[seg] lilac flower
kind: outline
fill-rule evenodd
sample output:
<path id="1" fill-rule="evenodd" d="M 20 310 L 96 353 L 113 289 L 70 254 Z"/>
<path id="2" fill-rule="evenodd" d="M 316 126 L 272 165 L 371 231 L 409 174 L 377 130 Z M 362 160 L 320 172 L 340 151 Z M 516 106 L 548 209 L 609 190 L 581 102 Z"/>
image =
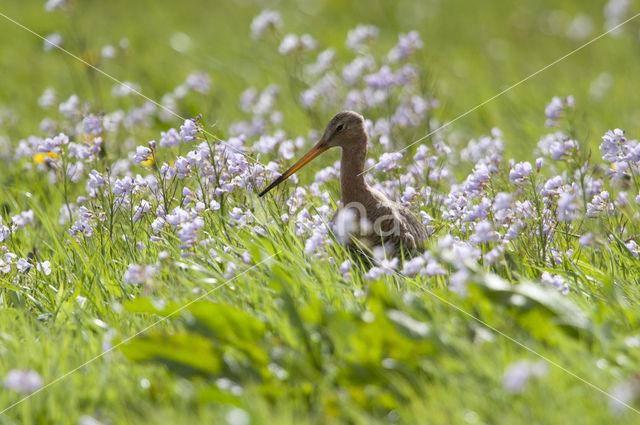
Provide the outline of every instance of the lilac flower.
<path id="1" fill-rule="evenodd" d="M 35 370 L 23 370 L 11 369 L 8 373 L 3 382 L 4 387 L 10 390 L 24 394 L 29 394 L 41 388 L 43 384 L 42 378 Z"/>
<path id="2" fill-rule="evenodd" d="M 57 100 L 56 92 L 53 88 L 49 87 L 44 90 L 44 91 L 38 99 L 38 105 L 44 109 L 48 109 L 52 107 L 56 104 Z"/>
<path id="3" fill-rule="evenodd" d="M 279 46 L 278 51 L 281 55 L 285 56 L 298 49 L 302 48 L 301 42 L 298 36 L 294 34 L 286 34 Z"/>
<path id="4" fill-rule="evenodd" d="M 316 76 L 321 74 L 327 71 L 332 65 L 335 59 L 336 55 L 335 49 L 330 48 L 323 51 L 319 54 L 315 63 L 307 66 L 307 72 L 312 75 Z"/>
<path id="5" fill-rule="evenodd" d="M 46 36 L 44 41 L 43 48 L 46 51 L 50 51 L 57 47 L 61 47 L 63 43 L 63 39 L 62 37 L 59 33 L 55 32 Z"/>
<path id="6" fill-rule="evenodd" d="M 66 176 L 71 182 L 77 183 L 82 177 L 84 170 L 84 164 L 81 162 L 74 163 L 70 163 L 67 165 Z"/>
<path id="7" fill-rule="evenodd" d="M 635 258 L 638 258 L 640 253 L 640 245 L 632 239 L 625 243 L 626 248 L 628 249 Z"/>
<path id="8" fill-rule="evenodd" d="M 421 256 L 417 256 L 408 261 L 405 261 L 404 266 L 401 273 L 406 276 L 414 276 L 419 273 L 422 269 L 425 263 L 425 259 Z"/>
<path id="9" fill-rule="evenodd" d="M 258 15 L 252 20 L 251 27 L 251 34 L 252 38 L 257 40 L 261 38 L 265 31 L 269 29 L 279 30 L 283 25 L 281 17 L 278 12 L 267 9 L 265 9 Z"/>
<path id="10" fill-rule="evenodd" d="M 397 83 L 396 75 L 392 72 L 390 66 L 385 65 L 380 68 L 378 72 L 365 76 L 364 80 L 367 85 L 375 89 L 386 89 Z"/>
<path id="11" fill-rule="evenodd" d="M 140 203 L 140 204 L 136 209 L 133 217 L 133 221 L 134 223 L 140 220 L 140 218 L 144 216 L 146 214 L 151 210 L 151 204 L 147 201 L 143 199 Z"/>
<path id="12" fill-rule="evenodd" d="M 617 128 L 613 130 L 608 130 L 606 134 L 602 138 L 603 141 L 600 146 L 601 155 L 603 160 L 607 162 L 613 163 L 626 160 L 628 156 L 628 152 L 625 152 L 626 144 L 627 140 L 624 136 L 624 131 Z"/>
<path id="13" fill-rule="evenodd" d="M 573 193 L 567 192 L 562 192 L 558 199 L 557 204 L 557 216 L 559 221 L 569 222 L 577 219 L 578 217 L 577 212 L 578 214 L 579 206 L 578 201 Z"/>
<path id="14" fill-rule="evenodd" d="M 499 236 L 497 232 L 493 230 L 493 228 L 489 222 L 485 221 L 481 221 L 476 224 L 474 231 L 470 238 L 470 242 L 478 245 L 498 240 Z"/>
<path id="15" fill-rule="evenodd" d="M 95 169 L 90 172 L 89 177 L 89 181 L 88 179 L 87 186 L 91 189 L 95 189 L 97 188 L 105 185 L 105 180 L 101 174 L 96 170 Z"/>
<path id="16" fill-rule="evenodd" d="M 392 48 L 387 57 L 390 63 L 396 63 L 406 59 L 416 50 L 422 49 L 424 45 L 417 31 L 412 31 L 407 34 L 401 34 L 397 45 Z"/>
<path id="17" fill-rule="evenodd" d="M 183 139 L 184 143 L 191 143 L 197 139 L 196 135 L 199 131 L 197 126 L 193 120 L 187 119 L 184 123 L 180 128 L 180 137 Z"/>
<path id="18" fill-rule="evenodd" d="M 140 85 L 136 83 L 128 81 L 123 81 L 125 82 L 114 85 L 111 90 L 111 95 L 116 98 L 125 97 L 129 96 L 138 92 L 139 93 L 141 89 Z"/>
<path id="19" fill-rule="evenodd" d="M 512 196 L 511 194 L 503 192 L 500 192 L 495 196 L 493 206 L 494 211 L 499 211 L 507 209 L 511 206 Z"/>
<path id="20" fill-rule="evenodd" d="M 554 96 L 550 103 L 546 105 L 545 110 L 545 114 L 547 118 L 546 126 L 551 127 L 555 125 L 559 119 L 563 108 L 563 103 L 560 97 Z"/>
<path id="21" fill-rule="evenodd" d="M 311 237 L 305 241 L 305 253 L 308 255 L 313 255 L 318 253 L 324 245 L 325 238 L 323 234 L 318 229 L 314 229 L 313 233 Z"/>
<path id="22" fill-rule="evenodd" d="M 145 266 L 134 264 L 130 264 L 124 274 L 123 280 L 127 284 L 134 285 L 147 284 L 154 278 L 157 273 L 157 266 L 153 265 L 149 265 Z"/>
<path id="23" fill-rule="evenodd" d="M 66 102 L 60 103 L 59 108 L 60 113 L 67 118 L 71 118 L 75 115 L 79 113 L 80 104 L 80 100 L 78 96 L 74 94 L 68 98 Z"/>
<path id="24" fill-rule="evenodd" d="M 48 276 L 52 273 L 51 265 L 50 261 L 46 261 L 37 263 L 36 266 L 36 270 L 42 273 L 46 276 Z"/>
<path id="25" fill-rule="evenodd" d="M 162 147 L 170 147 L 179 145 L 181 141 L 180 135 L 176 129 L 171 128 L 166 132 L 161 132 L 160 145 Z"/>
<path id="26" fill-rule="evenodd" d="M 11 217 L 12 227 L 14 231 L 20 228 L 24 228 L 28 223 L 33 223 L 34 219 L 34 214 L 33 210 L 22 211 L 19 215 L 15 215 Z M 2 222 L 0 218 L 0 225 Z"/>
<path id="27" fill-rule="evenodd" d="M 28 260 L 24 258 L 21 258 L 17 261 L 16 266 L 19 272 L 23 273 L 27 273 L 31 268 L 32 266 L 28 261 Z"/>
<path id="28" fill-rule="evenodd" d="M 211 89 L 211 79 L 208 73 L 201 71 L 199 72 L 194 72 L 188 75 L 185 84 L 188 88 L 198 93 L 203 94 L 208 94 Z"/>
<path id="29" fill-rule="evenodd" d="M 342 72 L 342 77 L 345 83 L 350 86 L 355 84 L 359 81 L 361 77 L 364 72 L 372 72 L 375 68 L 375 62 L 374 58 L 370 54 L 365 56 L 360 56 L 356 57 L 353 61 L 343 67 Z"/>
<path id="30" fill-rule="evenodd" d="M 624 413 L 628 410 L 629 406 L 634 404 L 640 394 L 640 380 L 639 382 L 636 376 L 630 380 L 624 381 L 616 385 L 609 390 L 609 392 L 612 396 L 609 402 L 609 410 L 616 415 L 620 415 Z M 611 3 L 618 0 L 614 0 L 609 3 Z"/>
<path id="31" fill-rule="evenodd" d="M 152 153 L 151 149 L 145 146 L 138 146 L 136 149 L 136 153 L 134 157 L 134 163 L 136 164 L 140 164 L 147 161 L 151 158 L 152 158 Z"/>
<path id="32" fill-rule="evenodd" d="M 526 176 L 527 178 L 531 174 L 533 170 L 531 164 L 528 162 L 521 162 L 516 164 L 510 171 L 509 176 L 511 182 L 515 184 L 523 184 L 526 180 Z"/>
<path id="33" fill-rule="evenodd" d="M 85 116 L 82 123 L 85 133 L 96 136 L 102 132 L 102 128 L 100 118 L 99 118 L 92 114 Z"/>
<path id="34" fill-rule="evenodd" d="M 108 59 L 112 59 L 116 56 L 117 52 L 116 48 L 114 46 L 110 45 L 106 45 L 101 48 L 100 54 L 103 58 Z"/>
<path id="35" fill-rule="evenodd" d="M 545 283 L 549 284 L 553 286 L 560 291 L 566 296 L 569 292 L 569 285 L 565 281 L 563 277 L 559 275 L 554 275 L 550 273 L 545 271 L 541 277 L 541 281 Z"/>
<path id="36" fill-rule="evenodd" d="M 594 237 L 593 233 L 590 232 L 583 235 L 579 238 L 579 245 L 581 248 L 585 248 L 591 246 L 593 246 L 594 242 Z"/>
<path id="37" fill-rule="evenodd" d="M 540 378 L 546 376 L 548 372 L 548 368 L 546 364 L 541 361 L 535 362 L 525 361 L 521 361 L 512 364 L 505 370 L 502 382 L 503 388 L 508 392 L 516 394 L 520 393 L 524 390 L 528 383 L 533 378 Z"/>
<path id="38" fill-rule="evenodd" d="M 399 152 L 387 152 L 382 154 L 379 159 L 375 166 L 376 170 L 389 172 L 397 167 L 397 163 L 404 155 L 404 151 Z"/>
<path id="39" fill-rule="evenodd" d="M 190 171 L 190 166 L 189 161 L 185 158 L 181 156 L 179 156 L 176 160 L 174 165 L 177 172 L 177 175 L 179 179 L 183 179 L 187 177 L 189 175 Z"/>
<path id="40" fill-rule="evenodd" d="M 372 280 L 376 280 L 380 279 L 384 275 L 390 276 L 396 273 L 395 271 L 397 268 L 399 262 L 398 258 L 394 258 L 390 260 L 385 258 L 380 261 L 379 266 L 375 266 L 370 269 L 365 275 L 365 279 Z"/>
<path id="41" fill-rule="evenodd" d="M 587 205 L 587 209 L 586 216 L 590 218 L 595 218 L 599 217 L 602 213 L 610 215 L 614 210 L 614 206 L 607 191 L 603 191 L 599 194 L 595 195 L 592 199 Z"/>
<path id="42" fill-rule="evenodd" d="M 352 266 L 351 260 L 347 259 L 339 266 L 339 273 L 344 277 L 348 274 Z"/>
<path id="43" fill-rule="evenodd" d="M 537 159 L 536 157 L 535 163 L 536 171 L 539 172 L 540 172 L 542 167 L 544 163 L 544 158 L 540 157 L 538 157 Z"/>
<path id="44" fill-rule="evenodd" d="M 52 12 L 56 10 L 61 9 L 67 8 L 69 4 L 69 0 L 47 0 L 47 1 L 44 7 L 47 12 Z"/>
<path id="45" fill-rule="evenodd" d="M 366 50 L 367 44 L 377 39 L 379 33 L 379 29 L 372 25 L 359 25 L 354 29 L 349 31 L 347 35 L 347 39 L 345 43 L 346 47 L 357 52 L 362 52 Z"/>

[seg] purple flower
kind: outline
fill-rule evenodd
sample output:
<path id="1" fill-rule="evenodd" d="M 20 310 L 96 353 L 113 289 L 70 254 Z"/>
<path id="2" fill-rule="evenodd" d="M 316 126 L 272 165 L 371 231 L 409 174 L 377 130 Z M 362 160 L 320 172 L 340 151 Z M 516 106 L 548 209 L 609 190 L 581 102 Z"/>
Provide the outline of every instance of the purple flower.
<path id="1" fill-rule="evenodd" d="M 560 291 L 565 295 L 569 294 L 569 285 L 565 281 L 563 277 L 559 275 L 554 275 L 550 273 L 545 271 L 541 277 L 541 281 L 545 283 L 549 284 L 553 286 Z"/>
<path id="2" fill-rule="evenodd" d="M 209 75 L 203 71 L 198 72 L 194 72 L 188 75 L 185 84 L 188 88 L 198 93 L 203 94 L 209 94 L 211 87 L 211 79 Z"/>
<path id="3" fill-rule="evenodd" d="M 85 116 L 82 123 L 85 133 L 96 136 L 102 132 L 101 119 L 92 114 Z"/>
<path id="4" fill-rule="evenodd" d="M 151 149 L 145 146 L 138 146 L 136 149 L 136 153 L 134 157 L 134 163 L 136 164 L 140 164 L 147 161 L 151 158 L 152 158 L 152 153 Z"/>
<path id="5" fill-rule="evenodd" d="M 540 378 L 546 376 L 548 372 L 548 368 L 546 364 L 540 361 L 537 362 L 523 361 L 511 364 L 505 371 L 502 382 L 504 389 L 508 392 L 516 394 L 521 393 L 532 378 Z"/>
<path id="6" fill-rule="evenodd" d="M 397 268 L 399 262 L 398 258 L 394 258 L 390 260 L 385 258 L 380 261 L 379 266 L 375 266 L 370 269 L 365 275 L 365 279 L 372 280 L 376 280 L 380 278 L 385 275 L 390 276 L 396 273 L 395 271 Z"/>
<path id="7" fill-rule="evenodd" d="M 625 152 L 626 144 L 627 140 L 624 136 L 624 131 L 617 128 L 612 131 L 610 129 L 602 138 L 603 141 L 600 146 L 601 155 L 603 160 L 607 162 L 613 163 L 626 160 L 629 152 Z"/>
<path id="8" fill-rule="evenodd" d="M 51 268 L 51 264 L 49 260 L 42 262 L 36 264 L 36 270 L 44 274 L 45 276 L 49 276 L 52 272 Z"/>
<path id="9" fill-rule="evenodd" d="M 261 38 L 264 32 L 270 29 L 279 30 L 282 26 L 282 20 L 280 15 L 278 12 L 267 9 L 265 9 L 258 15 L 252 20 L 251 27 L 251 34 L 252 38 L 257 40 Z"/>
<path id="10" fill-rule="evenodd" d="M 136 209 L 133 217 L 133 221 L 134 223 L 140 220 L 141 217 L 148 213 L 151 209 L 151 204 L 147 201 L 143 199 L 140 203 L 140 204 Z"/>
<path id="11" fill-rule="evenodd" d="M 375 166 L 376 170 L 384 171 L 389 172 L 397 167 L 397 163 L 404 155 L 404 151 L 400 152 L 390 152 L 384 153 L 380 156 L 379 160 Z"/>
<path id="12" fill-rule="evenodd" d="M 339 272 L 343 277 L 348 274 L 352 266 L 351 260 L 347 259 L 339 266 Z"/>
<path id="13" fill-rule="evenodd" d="M 41 96 L 38 99 L 38 105 L 44 109 L 48 109 L 52 107 L 56 104 L 57 100 L 56 91 L 50 87 L 45 89 Z"/>
<path id="14" fill-rule="evenodd" d="M 123 280 L 127 284 L 136 285 L 149 283 L 155 276 L 157 272 L 157 267 L 153 265 L 142 266 L 135 264 L 130 264 L 124 274 Z"/>
<path id="15" fill-rule="evenodd" d="M 43 48 L 46 51 L 50 51 L 57 47 L 58 47 L 62 46 L 63 42 L 63 38 L 62 37 L 59 33 L 55 32 L 46 36 L 44 41 Z"/>
<path id="16" fill-rule="evenodd" d="M 287 55 L 296 50 L 302 47 L 301 41 L 297 35 L 293 34 L 286 34 L 279 46 L 278 51 L 281 55 Z"/>
<path id="17" fill-rule="evenodd" d="M 497 232 L 493 230 L 493 228 L 489 222 L 485 221 L 479 221 L 476 225 L 473 233 L 470 238 L 470 242 L 478 245 L 498 240 L 499 236 Z"/>
<path id="18" fill-rule="evenodd" d="M 24 258 L 21 258 L 17 261 L 16 266 L 19 272 L 24 273 L 26 273 L 31 269 L 32 265 Z"/>
<path id="19" fill-rule="evenodd" d="M 528 176 L 531 175 L 533 170 L 531 164 L 528 162 L 521 162 L 514 165 L 514 167 L 510 170 L 509 177 L 511 182 L 515 184 L 523 184 Z"/>
<path id="20" fill-rule="evenodd" d="M 579 208 L 578 200 L 576 199 L 575 195 L 569 192 L 562 192 L 558 198 L 557 207 L 557 216 L 559 221 L 569 222 L 577 219 L 579 217 L 577 215 Z"/>
<path id="21" fill-rule="evenodd" d="M 345 43 L 346 47 L 357 52 L 363 52 L 367 49 L 367 44 L 377 39 L 379 33 L 379 29 L 372 25 L 359 25 L 354 29 L 349 31 L 347 35 L 347 39 Z"/>
<path id="22" fill-rule="evenodd" d="M 196 135 L 199 131 L 197 126 L 193 120 L 187 119 L 184 123 L 180 128 L 180 137 L 183 139 L 184 143 L 191 143 L 197 139 Z"/>
<path id="23" fill-rule="evenodd" d="M 44 7 L 47 12 L 52 12 L 56 10 L 61 9 L 68 7 L 69 0 L 47 0 L 47 1 Z"/>
<path id="24" fill-rule="evenodd" d="M 392 48 L 387 57 L 390 63 L 396 63 L 406 59 L 416 50 L 422 49 L 424 45 L 417 31 L 412 31 L 406 34 L 401 34 L 397 45 Z"/>
<path id="25" fill-rule="evenodd" d="M 422 269 L 425 263 L 425 259 L 421 256 L 417 256 L 408 261 L 405 261 L 404 266 L 401 273 L 406 276 L 414 276 L 419 273 Z"/>
<path id="26" fill-rule="evenodd" d="M 8 373 L 3 382 L 4 387 L 10 390 L 25 394 L 32 393 L 42 387 L 43 381 L 40 375 L 35 370 L 23 370 L 11 369 Z"/>

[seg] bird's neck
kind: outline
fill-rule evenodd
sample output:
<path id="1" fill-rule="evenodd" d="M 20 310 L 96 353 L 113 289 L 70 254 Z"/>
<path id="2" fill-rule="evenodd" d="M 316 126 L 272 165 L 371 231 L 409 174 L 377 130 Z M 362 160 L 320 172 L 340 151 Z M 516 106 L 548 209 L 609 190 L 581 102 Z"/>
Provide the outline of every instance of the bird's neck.
<path id="1" fill-rule="evenodd" d="M 368 192 L 369 187 L 365 180 L 363 172 L 366 159 L 367 149 L 367 143 L 362 144 L 364 145 L 342 148 L 341 169 L 341 200 L 344 205 L 350 202 L 357 201 Z"/>

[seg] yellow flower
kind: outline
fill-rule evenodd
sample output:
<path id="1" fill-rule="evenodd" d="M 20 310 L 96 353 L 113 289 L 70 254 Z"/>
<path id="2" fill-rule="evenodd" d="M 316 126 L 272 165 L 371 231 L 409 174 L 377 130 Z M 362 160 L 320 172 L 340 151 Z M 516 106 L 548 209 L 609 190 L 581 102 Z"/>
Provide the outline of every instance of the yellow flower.
<path id="1" fill-rule="evenodd" d="M 34 155 L 33 158 L 34 163 L 39 164 L 41 164 L 47 162 L 47 158 L 54 159 L 60 158 L 60 157 L 57 153 L 53 152 L 49 152 L 45 153 L 39 152 Z"/>
<path id="2" fill-rule="evenodd" d="M 144 166 L 151 167 L 154 165 L 154 161 L 153 156 L 148 156 L 146 160 L 139 163 Z"/>

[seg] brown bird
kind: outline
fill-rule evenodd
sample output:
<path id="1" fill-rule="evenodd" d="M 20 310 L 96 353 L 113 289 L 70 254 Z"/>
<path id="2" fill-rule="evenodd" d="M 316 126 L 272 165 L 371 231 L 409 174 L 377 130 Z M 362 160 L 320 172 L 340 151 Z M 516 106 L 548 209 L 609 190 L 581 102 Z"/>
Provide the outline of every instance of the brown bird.
<path id="1" fill-rule="evenodd" d="M 369 136 L 365 128 L 363 116 L 351 111 L 343 111 L 334 116 L 327 126 L 322 137 L 313 148 L 258 195 L 261 197 L 319 155 L 332 147 L 342 148 L 341 167 L 341 205 L 334 218 L 338 217 L 346 209 L 351 210 L 356 221 L 360 225 L 354 236 L 368 247 L 391 243 L 396 254 L 403 250 L 414 253 L 420 249 L 427 236 L 425 228 L 407 208 L 390 200 L 381 193 L 368 185 L 363 175 L 369 140 Z M 353 239 L 349 244 L 354 244 Z"/>

